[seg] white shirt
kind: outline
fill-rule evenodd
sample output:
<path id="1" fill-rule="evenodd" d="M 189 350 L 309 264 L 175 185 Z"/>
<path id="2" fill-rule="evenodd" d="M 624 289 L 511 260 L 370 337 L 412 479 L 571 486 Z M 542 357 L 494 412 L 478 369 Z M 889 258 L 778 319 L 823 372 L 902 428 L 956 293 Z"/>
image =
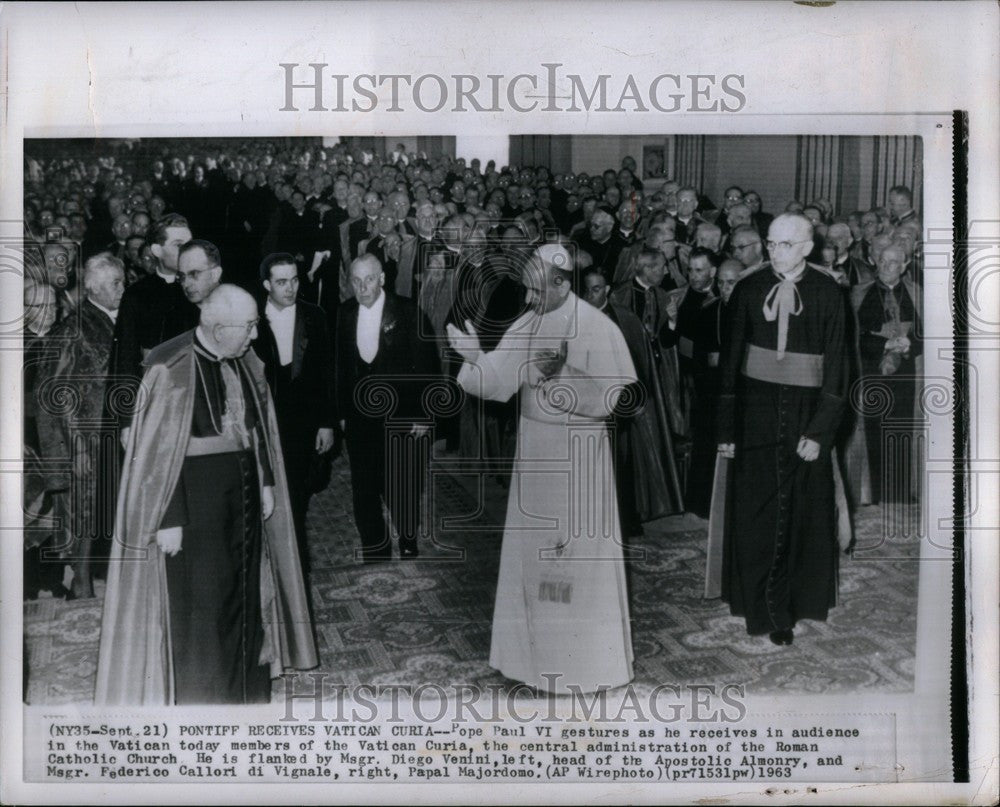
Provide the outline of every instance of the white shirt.
<path id="1" fill-rule="evenodd" d="M 373 305 L 369 308 L 363 305 L 359 305 L 358 321 L 357 325 L 356 338 L 359 352 L 362 359 L 369 364 L 374 360 L 378 351 L 379 333 L 386 294 L 382 291 Z"/>
<path id="2" fill-rule="evenodd" d="M 283 309 L 279 309 L 269 298 L 265 306 L 265 313 L 276 341 L 281 366 L 286 366 L 292 362 L 296 308 L 294 304 Z"/>

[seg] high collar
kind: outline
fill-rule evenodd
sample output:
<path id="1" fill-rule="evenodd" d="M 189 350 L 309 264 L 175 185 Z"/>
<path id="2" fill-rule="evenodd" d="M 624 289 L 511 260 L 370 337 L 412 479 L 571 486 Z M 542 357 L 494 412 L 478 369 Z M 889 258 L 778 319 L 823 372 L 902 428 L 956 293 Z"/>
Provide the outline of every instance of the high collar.
<path id="1" fill-rule="evenodd" d="M 114 323 L 117 321 L 118 309 L 112 310 L 106 308 L 90 298 L 85 301 L 102 312 Z"/>
<path id="2" fill-rule="evenodd" d="M 226 360 L 216 353 L 212 348 L 208 347 L 208 338 L 200 324 L 196 327 L 193 339 L 195 349 L 211 361 L 221 362 Z"/>
<path id="3" fill-rule="evenodd" d="M 779 272 L 772 266 L 772 272 L 775 277 L 781 281 L 789 280 L 787 281 L 797 282 L 804 274 L 809 265 L 804 262 L 800 269 L 786 275 Z"/>

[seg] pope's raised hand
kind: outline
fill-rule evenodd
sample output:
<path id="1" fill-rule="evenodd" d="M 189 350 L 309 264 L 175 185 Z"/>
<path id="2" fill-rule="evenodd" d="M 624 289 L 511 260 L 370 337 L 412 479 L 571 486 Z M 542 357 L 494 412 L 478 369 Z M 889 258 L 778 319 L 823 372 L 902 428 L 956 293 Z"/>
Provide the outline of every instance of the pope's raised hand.
<path id="1" fill-rule="evenodd" d="M 472 362 L 476 361 L 481 351 L 478 335 L 470 321 L 466 319 L 464 331 L 450 323 L 446 327 L 449 343 L 452 349 L 460 355 L 465 361 Z"/>

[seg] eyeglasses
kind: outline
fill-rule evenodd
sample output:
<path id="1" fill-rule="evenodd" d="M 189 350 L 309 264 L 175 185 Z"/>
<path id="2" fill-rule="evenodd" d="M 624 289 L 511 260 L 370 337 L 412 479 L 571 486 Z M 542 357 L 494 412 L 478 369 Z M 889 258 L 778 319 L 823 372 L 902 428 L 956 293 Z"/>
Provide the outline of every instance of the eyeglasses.
<path id="1" fill-rule="evenodd" d="M 796 245 L 811 242 L 811 239 L 804 239 L 806 240 L 794 241 L 795 242 L 785 241 L 776 242 L 768 240 L 766 243 L 768 250 L 773 252 L 779 248 L 786 250 L 790 249 Z"/>
<path id="2" fill-rule="evenodd" d="M 743 244 L 733 244 L 733 250 L 741 250 L 756 245 L 761 242 L 751 242 Z M 780 242 L 784 244 L 789 242 Z"/>

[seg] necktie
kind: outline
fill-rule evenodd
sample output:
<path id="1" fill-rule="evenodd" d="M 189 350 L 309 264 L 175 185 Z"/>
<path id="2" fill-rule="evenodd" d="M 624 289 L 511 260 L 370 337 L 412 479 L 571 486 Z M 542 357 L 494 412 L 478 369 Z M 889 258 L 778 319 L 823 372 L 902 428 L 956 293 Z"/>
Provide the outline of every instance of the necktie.
<path id="1" fill-rule="evenodd" d="M 886 322 L 893 324 L 894 327 L 898 328 L 900 321 L 900 310 L 898 301 L 896 297 L 894 289 L 886 287 L 883 294 L 883 307 Z"/>
<path id="2" fill-rule="evenodd" d="M 794 281 L 784 279 L 774 285 L 766 297 L 763 306 L 763 313 L 766 320 L 772 323 L 776 318 L 778 322 L 777 360 L 783 360 L 786 351 L 789 317 L 801 315 L 803 308 L 802 301 Z"/>
<path id="3" fill-rule="evenodd" d="M 220 362 L 221 375 L 225 391 L 225 412 L 222 419 L 223 434 L 239 441 L 244 449 L 250 448 L 250 440 L 245 421 L 245 403 L 242 387 L 236 370 L 231 361 L 225 360 Z"/>

